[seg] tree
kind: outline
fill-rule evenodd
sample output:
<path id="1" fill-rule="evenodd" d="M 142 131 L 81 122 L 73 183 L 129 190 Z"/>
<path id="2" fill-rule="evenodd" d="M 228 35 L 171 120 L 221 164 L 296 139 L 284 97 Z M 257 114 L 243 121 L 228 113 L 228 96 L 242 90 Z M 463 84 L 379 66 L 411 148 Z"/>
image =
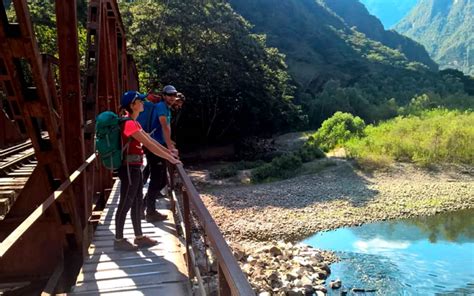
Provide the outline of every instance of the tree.
<path id="1" fill-rule="evenodd" d="M 179 140 L 204 144 L 233 140 L 247 136 L 269 134 L 279 131 L 287 130 L 298 122 L 299 109 L 292 103 L 294 89 L 290 83 L 283 57 L 276 49 L 266 47 L 265 36 L 251 34 L 249 24 L 232 10 L 228 4 L 217 1 L 182 1 L 170 0 L 167 7 L 164 3 L 149 2 L 121 3 L 122 15 L 128 29 L 129 48 L 133 53 L 139 67 L 142 89 L 170 84 L 174 85 L 189 98 L 180 121 Z"/>

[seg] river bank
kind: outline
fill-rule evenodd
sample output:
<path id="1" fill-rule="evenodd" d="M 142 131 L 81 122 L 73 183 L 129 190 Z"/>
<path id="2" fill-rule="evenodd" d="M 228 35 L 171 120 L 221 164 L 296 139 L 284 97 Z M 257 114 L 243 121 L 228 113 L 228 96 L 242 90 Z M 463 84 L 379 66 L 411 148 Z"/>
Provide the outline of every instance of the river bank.
<path id="1" fill-rule="evenodd" d="M 334 165 L 317 174 L 305 175 L 282 181 L 264 184 L 235 186 L 215 186 L 211 189 L 201 189 L 203 200 L 227 239 L 244 243 L 285 240 L 286 241 L 298 241 L 316 232 L 334 229 L 345 226 L 354 226 L 373 221 L 431 215 L 438 213 L 474 207 L 474 170 L 470 168 L 453 167 L 427 171 L 407 164 L 398 164 L 385 171 L 367 173 L 354 169 L 350 162 L 339 161 Z"/>
<path id="2" fill-rule="evenodd" d="M 397 164 L 386 170 L 369 173 L 355 169 L 350 162 L 339 160 L 333 165 L 316 174 L 305 175 L 286 180 L 271 183 L 254 185 L 233 185 L 202 187 L 202 198 L 226 238 L 233 246 L 237 245 L 251 252 L 265 245 L 269 246 L 280 240 L 297 242 L 317 232 L 330 230 L 345 226 L 354 226 L 369 222 L 429 215 L 474 207 L 474 169 L 466 167 L 440 167 L 431 170 L 421 169 L 408 164 Z M 331 263 L 335 258 L 327 257 L 323 262 Z"/>

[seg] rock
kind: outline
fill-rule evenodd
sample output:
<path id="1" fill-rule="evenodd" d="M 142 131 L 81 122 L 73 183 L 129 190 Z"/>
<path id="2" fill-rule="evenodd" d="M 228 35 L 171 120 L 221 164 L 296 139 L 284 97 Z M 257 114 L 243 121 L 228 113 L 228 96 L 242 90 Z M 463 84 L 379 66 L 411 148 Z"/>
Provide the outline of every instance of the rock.
<path id="1" fill-rule="evenodd" d="M 267 278 L 267 280 L 272 288 L 272 289 L 279 288 L 282 286 L 282 281 L 281 283 L 280 278 L 278 272 L 272 272 Z"/>
<path id="2" fill-rule="evenodd" d="M 280 248 L 275 246 L 271 247 L 269 251 L 271 255 L 275 257 L 279 255 L 282 255 L 283 254 Z"/>
<path id="3" fill-rule="evenodd" d="M 288 291 L 287 292 L 286 296 L 304 296 L 304 291 L 303 291 L 299 289 L 297 290 L 298 289 L 293 289 Z"/>
<path id="4" fill-rule="evenodd" d="M 321 291 L 316 291 L 315 294 L 317 296 L 324 296 L 327 294 Z"/>
<path id="5" fill-rule="evenodd" d="M 318 253 L 312 253 L 311 258 L 316 261 L 319 262 L 325 261 L 324 260 L 324 258 Z"/>
<path id="6" fill-rule="evenodd" d="M 303 286 L 308 286 L 306 285 L 312 286 L 312 281 L 309 277 L 305 276 L 303 276 L 301 280 L 303 284 Z"/>
<path id="7" fill-rule="evenodd" d="M 327 291 L 326 287 L 322 285 L 317 285 L 319 286 L 315 286 L 314 289 L 316 291 L 320 291 L 324 293 L 327 293 Z"/>
<path id="8" fill-rule="evenodd" d="M 329 285 L 331 289 L 338 289 L 340 288 L 342 284 L 340 280 L 338 279 L 334 281 L 331 281 Z"/>
<path id="9" fill-rule="evenodd" d="M 251 265 L 251 266 L 255 266 L 257 262 L 257 260 L 250 255 L 247 259 L 247 263 Z"/>
<path id="10" fill-rule="evenodd" d="M 302 266 L 306 267 L 311 266 L 311 262 L 302 257 L 298 256 L 294 256 L 296 257 L 293 257 L 293 260 L 300 264 Z"/>
<path id="11" fill-rule="evenodd" d="M 330 274 L 330 270 L 329 266 L 325 263 L 320 263 L 318 266 L 320 269 L 326 271 L 327 274 Z"/>
<path id="12" fill-rule="evenodd" d="M 285 276 L 286 280 L 288 281 L 292 281 L 298 278 L 298 274 L 297 274 L 293 272 L 289 272 L 291 273 L 287 273 Z"/>
<path id="13" fill-rule="evenodd" d="M 235 258 L 237 261 L 241 261 L 245 256 L 245 252 L 240 247 L 236 247 L 236 245 L 233 249 L 233 253 Z"/>
<path id="14" fill-rule="evenodd" d="M 323 270 L 320 269 L 316 271 L 317 278 L 320 279 L 326 279 L 328 276 L 327 272 Z"/>
<path id="15" fill-rule="evenodd" d="M 218 261 L 214 253 L 208 248 L 207 250 L 206 248 L 206 252 L 209 263 L 209 267 L 210 271 L 215 272 L 219 271 L 218 270 Z"/>
<path id="16" fill-rule="evenodd" d="M 305 293 L 305 295 L 313 295 L 313 294 L 315 291 L 312 285 L 304 285 Z"/>
<path id="17" fill-rule="evenodd" d="M 259 296 L 271 296 L 271 293 L 266 291 L 264 292 L 262 292 L 257 295 Z"/>
<path id="18" fill-rule="evenodd" d="M 303 281 L 299 279 L 298 278 L 295 282 L 294 280 L 294 285 L 299 288 L 303 287 Z"/>

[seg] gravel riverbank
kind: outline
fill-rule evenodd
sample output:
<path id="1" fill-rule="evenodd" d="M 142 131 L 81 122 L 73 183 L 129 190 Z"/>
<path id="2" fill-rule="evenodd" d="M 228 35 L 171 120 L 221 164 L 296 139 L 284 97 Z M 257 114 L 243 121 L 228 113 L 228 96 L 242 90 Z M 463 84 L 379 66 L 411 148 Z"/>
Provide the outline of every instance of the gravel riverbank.
<path id="1" fill-rule="evenodd" d="M 317 232 L 347 226 L 359 225 L 366 222 L 436 214 L 437 213 L 474 207 L 474 173 L 472 168 L 465 168 L 454 167 L 428 171 L 405 164 L 398 164 L 385 172 L 365 173 L 354 169 L 351 164 L 345 161 L 337 161 L 337 165 L 328 168 L 317 174 L 305 175 L 282 181 L 265 184 L 215 187 L 209 191 L 202 190 L 202 197 L 211 213 L 228 240 L 246 243 L 284 240 L 288 241 L 298 241 Z"/>
<path id="2" fill-rule="evenodd" d="M 207 207 L 234 250 L 244 248 L 251 258 L 263 258 L 258 248 L 282 245 L 280 241 L 297 242 L 317 232 L 375 221 L 431 215 L 438 213 L 469 208 L 474 208 L 474 169 L 464 167 L 453 167 L 431 170 L 420 169 L 408 164 L 397 164 L 385 171 L 367 173 L 354 169 L 350 162 L 335 159 L 337 165 L 331 166 L 316 174 L 298 176 L 291 179 L 266 184 L 250 185 L 237 185 L 213 186 L 208 189 L 204 186 L 200 191 Z M 253 279 L 254 275 L 248 273 L 249 263 L 245 260 L 240 262 L 256 290 L 260 292 L 272 290 Z M 286 287 L 286 294 L 289 288 L 297 288 L 298 280 L 288 283 L 283 280 L 289 276 L 288 271 L 279 272 L 280 282 L 276 286 Z M 336 258 L 329 253 L 317 251 L 320 255 L 320 264 L 331 264 Z M 270 263 L 267 273 L 276 279 L 276 274 L 270 272 L 277 270 L 278 264 L 272 269 Z M 315 277 L 312 285 L 323 284 L 324 277 Z M 274 287 L 272 295 L 277 291 L 279 296 L 284 291 Z M 304 296 L 304 289 L 300 287 L 300 293 Z"/>

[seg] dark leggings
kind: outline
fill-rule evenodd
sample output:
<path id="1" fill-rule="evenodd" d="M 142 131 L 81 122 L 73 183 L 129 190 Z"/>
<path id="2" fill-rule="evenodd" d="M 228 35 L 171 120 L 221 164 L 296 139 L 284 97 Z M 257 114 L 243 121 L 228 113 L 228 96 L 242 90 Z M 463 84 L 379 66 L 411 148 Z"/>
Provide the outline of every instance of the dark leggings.
<path id="1" fill-rule="evenodd" d="M 115 218 L 116 230 L 116 239 L 123 239 L 123 231 L 126 218 L 128 212 L 131 208 L 131 218 L 135 235 L 136 236 L 142 236 L 141 221 L 141 213 L 143 193 L 142 194 L 143 186 L 141 167 L 136 165 L 129 165 L 130 181 L 126 165 L 123 165 L 119 170 L 119 177 L 121 182 L 120 193 L 120 200 Z"/>
<path id="2" fill-rule="evenodd" d="M 161 195 L 160 191 L 167 183 L 167 177 L 166 172 L 167 165 L 165 160 L 159 157 L 152 153 L 146 153 L 147 161 L 150 171 L 150 181 L 147 193 L 145 197 L 144 204 L 147 213 L 150 214 L 156 211 L 155 199 Z"/>

